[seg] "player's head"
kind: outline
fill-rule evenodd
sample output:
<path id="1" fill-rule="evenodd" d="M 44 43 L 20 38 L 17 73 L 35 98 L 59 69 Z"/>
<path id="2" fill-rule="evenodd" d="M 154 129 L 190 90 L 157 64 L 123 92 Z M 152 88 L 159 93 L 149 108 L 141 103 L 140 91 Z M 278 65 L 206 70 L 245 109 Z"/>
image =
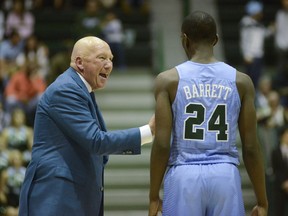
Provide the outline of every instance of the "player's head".
<path id="1" fill-rule="evenodd" d="M 218 40 L 216 23 L 213 17 L 207 13 L 202 11 L 195 11 L 184 18 L 181 29 L 182 35 L 182 44 L 186 52 L 190 53 L 193 48 L 191 47 L 194 47 L 200 44 L 203 45 L 211 46 L 212 47 L 216 44 Z M 191 57 L 188 55 L 187 53 L 188 57 Z"/>

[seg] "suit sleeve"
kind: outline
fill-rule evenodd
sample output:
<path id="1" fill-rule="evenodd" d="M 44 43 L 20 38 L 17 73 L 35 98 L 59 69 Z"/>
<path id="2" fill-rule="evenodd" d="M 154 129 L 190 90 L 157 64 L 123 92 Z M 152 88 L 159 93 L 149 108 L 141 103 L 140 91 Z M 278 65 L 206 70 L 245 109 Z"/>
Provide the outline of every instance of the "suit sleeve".
<path id="1" fill-rule="evenodd" d="M 88 151 L 103 155 L 112 154 L 141 154 L 141 140 L 139 128 L 134 128 L 109 132 L 105 132 L 100 129 L 95 118 L 92 116 L 92 104 L 88 97 L 82 89 L 72 84 L 67 84 L 62 89 L 53 91 L 47 102 L 49 107 L 48 113 L 58 126 L 61 131 L 68 137 Z"/>

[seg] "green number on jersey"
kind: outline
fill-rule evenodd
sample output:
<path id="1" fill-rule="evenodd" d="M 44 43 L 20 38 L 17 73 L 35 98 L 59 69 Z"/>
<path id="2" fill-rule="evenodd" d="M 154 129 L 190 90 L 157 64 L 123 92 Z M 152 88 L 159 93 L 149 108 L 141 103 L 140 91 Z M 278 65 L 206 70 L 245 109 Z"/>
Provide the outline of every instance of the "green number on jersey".
<path id="1" fill-rule="evenodd" d="M 185 120 L 184 125 L 184 137 L 185 139 L 196 140 L 204 140 L 204 137 L 206 128 L 202 127 L 203 124 L 207 116 L 206 115 L 206 108 L 202 105 L 204 104 L 194 104 L 192 103 L 187 106 L 186 107 L 185 113 L 193 114 L 194 115 L 189 117 Z M 227 141 L 228 139 L 228 127 L 226 109 L 226 105 L 222 104 L 218 104 L 208 120 L 208 126 L 207 131 L 214 132 L 216 132 L 217 135 L 216 140 L 219 141 Z"/>

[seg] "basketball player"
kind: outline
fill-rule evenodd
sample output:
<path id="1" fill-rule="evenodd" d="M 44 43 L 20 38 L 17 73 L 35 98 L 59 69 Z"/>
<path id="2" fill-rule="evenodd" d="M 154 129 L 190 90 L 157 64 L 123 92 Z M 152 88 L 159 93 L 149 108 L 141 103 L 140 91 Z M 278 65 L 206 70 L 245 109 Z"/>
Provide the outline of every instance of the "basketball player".
<path id="1" fill-rule="evenodd" d="M 151 153 L 150 180 L 150 201 L 149 216 L 157 215 L 157 211 L 162 211 L 162 202 L 159 193 L 164 176 L 163 216 L 245 216 L 245 211 L 242 197 L 240 173 L 237 167 L 239 163 L 239 156 L 236 144 L 238 127 L 242 143 L 243 159 L 254 189 L 257 203 L 252 211 L 252 215 L 266 216 L 268 207 L 265 186 L 263 163 L 256 131 L 256 119 L 254 103 L 254 88 L 251 80 L 248 76 L 223 62 L 217 61 L 213 54 L 213 48 L 218 40 L 215 21 L 208 13 L 196 11 L 186 17 L 182 24 L 182 44 L 189 60 L 171 69 L 159 74 L 156 80 L 155 92 L 156 104 L 156 126 L 155 137 Z"/>

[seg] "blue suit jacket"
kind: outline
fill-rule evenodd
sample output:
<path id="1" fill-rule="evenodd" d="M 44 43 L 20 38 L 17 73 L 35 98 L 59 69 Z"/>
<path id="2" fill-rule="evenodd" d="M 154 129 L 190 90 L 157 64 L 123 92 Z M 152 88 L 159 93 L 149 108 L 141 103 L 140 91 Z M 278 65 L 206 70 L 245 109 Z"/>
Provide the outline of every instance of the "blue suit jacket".
<path id="1" fill-rule="evenodd" d="M 94 216 L 103 215 L 103 171 L 105 163 L 109 154 L 140 154 L 141 150 L 141 140 L 139 128 L 107 132 L 106 131 L 102 117 L 95 115 L 97 111 L 86 87 L 76 72 L 73 68 L 69 68 L 52 83 L 46 90 L 38 104 L 34 128 L 34 143 L 32 151 L 32 159 L 27 169 L 25 179 L 21 189 L 20 202 L 20 216 L 69 216 Z"/>

